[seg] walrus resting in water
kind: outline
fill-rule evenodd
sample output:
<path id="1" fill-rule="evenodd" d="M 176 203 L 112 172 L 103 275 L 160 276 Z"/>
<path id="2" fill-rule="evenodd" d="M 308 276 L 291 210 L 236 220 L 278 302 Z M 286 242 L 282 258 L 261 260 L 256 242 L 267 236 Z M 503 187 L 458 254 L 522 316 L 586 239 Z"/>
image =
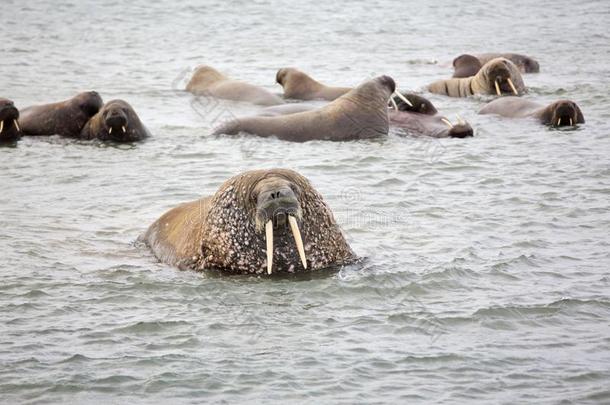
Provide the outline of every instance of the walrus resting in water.
<path id="1" fill-rule="evenodd" d="M 447 95 L 453 97 L 466 97 L 475 94 L 496 94 L 499 96 L 506 93 L 510 93 L 516 95 L 521 95 L 525 93 L 525 86 L 521 74 L 515 65 L 507 59 L 503 58 L 496 58 L 485 64 L 478 72 L 475 76 L 464 78 L 455 78 L 436 81 L 428 86 L 428 90 L 433 93 Z"/>
<path id="2" fill-rule="evenodd" d="M 223 134 L 233 135 L 244 132 L 264 137 L 276 136 L 280 139 L 298 142 L 303 142 L 313 140 L 321 140 L 342 141 L 374 138 L 387 135 L 389 127 L 387 109 L 388 100 L 395 89 L 395 81 L 388 76 L 381 76 L 364 83 L 325 106 L 318 109 L 286 115 L 267 117 L 251 117 L 235 119 L 223 125 L 214 131 L 214 135 Z"/>
<path id="3" fill-rule="evenodd" d="M 82 129 L 91 117 L 95 115 L 103 105 L 102 99 L 96 91 L 83 92 L 68 100 L 51 104 L 42 105 L 29 107 L 21 111 L 19 122 L 24 135 L 60 135 L 70 137 L 78 137 Z"/>
<path id="4" fill-rule="evenodd" d="M 4 98 L 0 98 L 0 143 L 16 141 L 21 137 L 22 133 L 18 122 L 19 116 L 19 112 L 12 101 Z"/>
<path id="5" fill-rule="evenodd" d="M 170 210 L 153 223 L 141 238 L 151 249 L 160 261 L 180 268 L 197 270 L 216 269 L 230 273 L 254 274 L 289 273 L 306 270 L 320 270 L 331 266 L 352 263 L 358 258 L 347 243 L 328 206 L 306 178 L 291 170 L 282 169 L 248 171 L 226 181 L 213 196 L 182 204 Z"/>
<path id="6" fill-rule="evenodd" d="M 491 60 L 501 57 L 509 60 L 514 63 L 521 73 L 534 73 L 539 72 L 539 63 L 532 58 L 525 55 L 512 53 L 488 53 L 478 55 L 462 54 L 453 60 L 454 73 L 453 78 L 463 78 L 473 76 L 481 69 L 481 67 Z"/>
<path id="7" fill-rule="evenodd" d="M 80 134 L 80 138 L 85 139 L 98 139 L 103 141 L 130 142 L 141 140 L 149 136 L 149 132 L 141 122 L 138 116 L 130 105 L 126 102 L 122 100 L 112 100 L 104 105 L 100 111 L 87 122 Z"/>
<path id="8" fill-rule="evenodd" d="M 543 124 L 559 127 L 564 126 L 571 126 L 585 122 L 584 117 L 579 107 L 575 102 L 568 100 L 560 100 L 552 103 L 546 106 L 529 100 L 525 100 L 517 97 L 506 97 L 494 100 L 483 107 L 478 114 L 497 114 L 505 117 L 518 118 L 524 118 L 529 117 L 538 119 Z"/>
<path id="9" fill-rule="evenodd" d="M 390 125 L 400 128 L 413 135 L 420 135 L 429 136 L 437 138 L 444 138 L 448 137 L 461 138 L 469 137 L 473 136 L 473 129 L 467 122 L 458 117 L 458 123 L 452 124 L 447 118 L 437 114 L 437 110 L 431 102 L 425 98 L 412 93 L 403 93 L 402 95 L 410 101 L 412 105 L 407 105 L 402 99 L 395 97 L 394 102 L 397 108 L 388 110 Z"/>
<path id="10" fill-rule="evenodd" d="M 210 66 L 203 65 L 197 68 L 186 87 L 186 90 L 196 95 L 210 96 L 223 99 L 248 102 L 265 106 L 283 104 L 283 100 L 279 97 L 264 89 L 264 88 L 229 78 Z"/>
<path id="11" fill-rule="evenodd" d="M 348 87 L 337 87 L 327 86 L 315 80 L 300 70 L 293 68 L 283 68 L 278 70 L 276 77 L 276 81 L 284 88 L 284 97 L 289 99 L 310 100 L 314 100 L 318 99 L 322 100 L 333 101 L 339 97 L 349 92 L 352 89 Z"/>

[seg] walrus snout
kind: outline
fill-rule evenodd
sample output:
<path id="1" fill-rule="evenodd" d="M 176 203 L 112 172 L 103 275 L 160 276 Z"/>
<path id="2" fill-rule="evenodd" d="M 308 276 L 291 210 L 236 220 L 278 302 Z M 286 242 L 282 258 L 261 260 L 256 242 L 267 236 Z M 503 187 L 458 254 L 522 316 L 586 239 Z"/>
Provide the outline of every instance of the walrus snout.
<path id="1" fill-rule="evenodd" d="M 115 129 L 119 129 L 123 127 L 127 124 L 127 116 L 124 111 L 118 110 L 109 110 L 105 118 L 106 125 Z"/>
<path id="2" fill-rule="evenodd" d="M 287 227 L 289 216 L 300 217 L 300 207 L 299 202 L 293 190 L 288 186 L 284 186 L 277 188 L 271 188 L 260 193 L 257 199 L 257 216 L 256 220 L 257 224 L 265 224 L 271 220 L 274 228 L 278 233 L 284 233 Z"/>
<path id="3" fill-rule="evenodd" d="M 469 123 L 459 123 L 455 125 L 449 130 L 448 136 L 454 138 L 461 138 L 472 137 L 473 135 L 473 130 Z"/>
<path id="4" fill-rule="evenodd" d="M 8 101 L 10 102 L 0 103 L 0 120 L 11 120 L 18 119 L 19 117 L 19 111 L 14 105 L 12 101 Z"/>
<path id="5" fill-rule="evenodd" d="M 557 127 L 566 126 L 571 126 L 575 125 L 579 123 L 584 123 L 584 118 L 580 109 L 574 102 L 567 100 L 561 100 L 555 103 L 553 112 L 550 124 Z"/>

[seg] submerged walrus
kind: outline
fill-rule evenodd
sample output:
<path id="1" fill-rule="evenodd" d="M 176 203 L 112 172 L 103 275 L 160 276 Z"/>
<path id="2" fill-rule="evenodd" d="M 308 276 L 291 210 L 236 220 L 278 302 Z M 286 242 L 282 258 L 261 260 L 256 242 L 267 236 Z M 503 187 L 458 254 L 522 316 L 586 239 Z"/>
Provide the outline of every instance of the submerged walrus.
<path id="1" fill-rule="evenodd" d="M 29 107 L 21 111 L 19 122 L 24 135 L 59 135 L 71 137 L 78 137 L 82 129 L 91 117 L 95 115 L 103 105 L 102 99 L 98 93 L 94 91 L 80 93 L 71 99 L 56 103 Z"/>
<path id="2" fill-rule="evenodd" d="M 332 101 L 347 93 L 353 89 L 346 87 L 337 87 L 327 86 L 315 80 L 300 70 L 293 68 L 283 68 L 278 70 L 276 77 L 276 81 L 284 88 L 284 97 L 289 99 L 310 100 L 318 99 L 323 100 Z"/>
<path id="3" fill-rule="evenodd" d="M 262 105 L 276 105 L 284 103 L 282 99 L 261 87 L 250 84 L 229 78 L 210 66 L 200 66 L 195 71 L 192 77 L 186 87 L 186 90 L 196 95 L 207 95 L 218 98 L 237 101 L 242 101 Z"/>
<path id="4" fill-rule="evenodd" d="M 497 114 L 505 117 L 518 118 L 532 117 L 537 119 L 543 124 L 549 125 L 557 127 L 564 126 L 571 126 L 585 122 L 583 114 L 579 107 L 575 102 L 568 100 L 560 100 L 546 106 L 529 100 L 525 100 L 517 97 L 504 97 L 493 101 L 484 106 L 479 112 L 479 114 Z"/>
<path id="5" fill-rule="evenodd" d="M 131 142 L 141 140 L 149 136 L 149 132 L 141 122 L 138 116 L 130 105 L 126 102 L 122 100 L 112 100 L 104 105 L 100 111 L 87 122 L 80 134 L 80 138 L 85 139 L 97 139 L 105 141 L 111 140 L 118 142 Z"/>
<path id="6" fill-rule="evenodd" d="M 0 98 L 0 143 L 16 141 L 21 137 L 22 133 L 18 122 L 19 116 L 19 111 L 14 105 L 13 101 L 4 98 Z"/>
<path id="7" fill-rule="evenodd" d="M 394 97 L 394 102 L 398 109 L 389 109 L 389 115 L 390 125 L 406 130 L 409 134 L 429 136 L 437 138 L 444 138 L 448 137 L 461 138 L 469 137 L 473 136 L 473 130 L 469 123 L 458 117 L 458 123 L 452 124 L 447 118 L 437 114 L 437 110 L 429 100 L 421 96 L 411 93 L 403 93 L 402 95 L 410 101 L 412 105 L 407 105 L 403 100 L 398 97 Z"/>
<path id="8" fill-rule="evenodd" d="M 214 131 L 214 135 L 223 134 L 235 135 L 242 131 L 264 137 L 276 136 L 280 139 L 298 142 L 303 142 L 313 140 L 321 140 L 342 141 L 373 138 L 387 135 L 389 127 L 387 109 L 387 105 L 390 95 L 395 91 L 395 81 L 388 76 L 381 76 L 364 83 L 324 107 L 310 111 L 271 117 L 252 117 L 240 118 L 230 121 Z"/>
<path id="9" fill-rule="evenodd" d="M 457 57 L 453 61 L 454 73 L 453 78 L 463 78 L 473 76 L 481 69 L 481 67 L 491 60 L 500 57 L 507 59 L 514 63 L 521 73 L 534 73 L 539 72 L 539 63 L 532 58 L 525 55 L 512 53 L 487 53 L 478 55 L 463 54 Z"/>
<path id="10" fill-rule="evenodd" d="M 433 93 L 447 95 L 453 97 L 466 97 L 475 94 L 494 94 L 501 95 L 507 93 L 517 95 L 521 95 L 525 93 L 525 86 L 521 75 L 517 67 L 510 60 L 503 58 L 496 58 L 485 64 L 478 72 L 475 76 L 464 78 L 455 78 L 436 81 L 428 86 L 428 90 Z"/>
<path id="11" fill-rule="evenodd" d="M 226 181 L 214 195 L 180 205 L 167 212 L 151 225 L 142 238 L 160 261 L 180 268 L 197 270 L 216 269 L 230 273 L 269 274 L 321 269 L 353 262 L 358 258 L 347 243 L 328 206 L 306 178 L 291 170 L 283 169 L 247 171 Z"/>

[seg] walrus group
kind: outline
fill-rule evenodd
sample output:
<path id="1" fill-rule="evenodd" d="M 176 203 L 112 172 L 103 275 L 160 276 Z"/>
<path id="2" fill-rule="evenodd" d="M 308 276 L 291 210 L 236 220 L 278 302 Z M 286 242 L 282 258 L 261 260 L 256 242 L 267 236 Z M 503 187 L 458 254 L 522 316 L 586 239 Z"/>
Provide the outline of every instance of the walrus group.
<path id="1" fill-rule="evenodd" d="M 358 259 L 346 241 L 329 207 L 308 180 L 291 169 L 271 169 L 245 172 L 227 180 L 214 195 L 180 205 L 164 214 L 140 237 L 160 261 L 183 269 L 216 270 L 229 273 L 262 274 L 289 273 L 352 263 Z M 398 91 L 394 80 L 388 76 L 377 77 L 352 88 L 326 86 L 296 68 L 281 68 L 276 75 L 276 82 L 283 87 L 283 98 L 261 87 L 230 78 L 210 66 L 199 66 L 185 88 L 195 95 L 250 103 L 261 106 L 258 115 L 230 120 L 214 130 L 213 135 L 232 135 L 244 133 L 262 137 L 275 137 L 286 141 L 303 142 L 314 140 L 349 141 L 387 136 L 391 127 L 396 127 L 413 136 L 466 138 L 473 136 L 473 128 L 460 117 L 455 123 L 440 114 L 431 102 L 419 94 Z M 546 106 L 520 97 L 527 92 L 522 74 L 539 72 L 539 64 L 527 55 L 503 54 L 461 55 L 453 60 L 454 74 L 452 78 L 434 82 L 427 86 L 426 91 L 451 97 L 466 97 L 478 94 L 498 96 L 478 112 L 516 118 L 532 118 L 552 127 L 574 126 L 585 122 L 579 106 L 571 100 L 558 100 Z M 113 100 L 105 103 L 96 91 L 81 93 L 66 101 L 29 107 L 20 111 L 11 100 L 0 98 L 0 143 L 15 143 L 23 136 L 57 135 L 81 139 L 117 142 L 136 142 L 151 136 L 132 107 L 125 100 Z M 313 100 L 328 102 L 324 105 L 306 103 Z"/>

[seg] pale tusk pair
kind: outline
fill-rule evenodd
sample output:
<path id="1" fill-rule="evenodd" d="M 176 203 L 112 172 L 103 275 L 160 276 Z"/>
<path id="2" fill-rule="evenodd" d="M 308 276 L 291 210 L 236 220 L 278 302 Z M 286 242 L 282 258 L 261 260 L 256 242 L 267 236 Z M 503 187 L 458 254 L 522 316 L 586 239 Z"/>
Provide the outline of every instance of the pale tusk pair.
<path id="1" fill-rule="evenodd" d="M 390 101 L 392 105 L 394 110 L 398 111 L 398 107 L 396 103 L 393 98 L 394 97 L 390 97 Z"/>
<path id="2" fill-rule="evenodd" d="M 413 107 L 413 104 L 405 97 L 397 91 L 396 90 L 393 94 L 400 98 L 400 99 L 408 105 L 412 107 Z M 392 97 L 391 98 L 395 106 L 395 104 Z"/>
<path id="3" fill-rule="evenodd" d="M 507 78 L 507 82 L 508 82 L 513 92 L 517 97 L 519 94 L 510 78 Z M 501 92 L 498 81 L 497 80 L 494 82 L 495 86 L 496 92 L 498 96 L 501 96 Z"/>
<path id="4" fill-rule="evenodd" d="M 113 128 L 111 126 L 109 129 L 109 134 L 113 134 L 112 133 Z M 125 126 L 122 126 L 122 130 L 124 134 L 126 131 Z"/>
<path id="5" fill-rule="evenodd" d="M 293 216 L 289 216 L 288 218 L 293 235 L 300 258 L 304 268 L 307 269 L 307 265 L 303 242 L 297 221 Z M 273 223 L 270 219 L 266 224 L 266 231 L 267 265 L 267 273 L 272 275 L 273 255 Z"/>

